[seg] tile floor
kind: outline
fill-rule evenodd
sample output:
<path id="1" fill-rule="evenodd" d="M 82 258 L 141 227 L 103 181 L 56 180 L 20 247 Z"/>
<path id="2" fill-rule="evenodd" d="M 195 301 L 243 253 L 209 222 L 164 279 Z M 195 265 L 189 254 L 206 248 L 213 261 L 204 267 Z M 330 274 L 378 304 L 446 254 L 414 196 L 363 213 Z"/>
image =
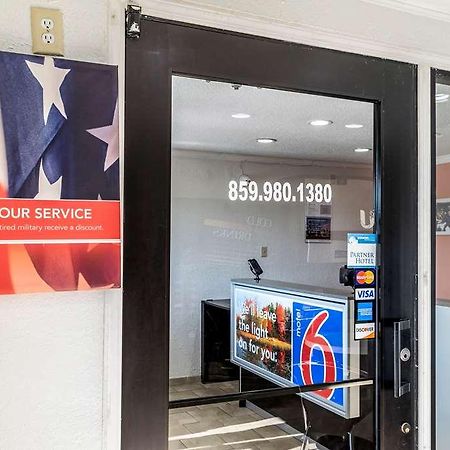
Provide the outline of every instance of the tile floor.
<path id="1" fill-rule="evenodd" d="M 265 450 L 269 449 L 284 450 L 300 450 L 302 445 L 300 441 L 279 427 L 282 422 L 279 418 L 262 416 L 252 409 L 239 407 L 238 402 L 229 402 L 176 409 L 170 410 L 169 421 L 169 449 L 218 449 Z M 191 381 L 182 384 L 170 385 L 170 396 L 171 400 L 212 395 L 218 395 L 231 392 L 238 392 L 238 386 L 236 382 L 218 383 L 203 385 L 199 382 Z"/>
<path id="2" fill-rule="evenodd" d="M 170 383 L 170 400 L 177 400 L 190 398 L 194 398 L 217 395 L 221 395 L 239 392 L 239 382 L 237 381 L 202 384 L 200 380 L 191 379 L 186 381 L 178 380 Z"/>

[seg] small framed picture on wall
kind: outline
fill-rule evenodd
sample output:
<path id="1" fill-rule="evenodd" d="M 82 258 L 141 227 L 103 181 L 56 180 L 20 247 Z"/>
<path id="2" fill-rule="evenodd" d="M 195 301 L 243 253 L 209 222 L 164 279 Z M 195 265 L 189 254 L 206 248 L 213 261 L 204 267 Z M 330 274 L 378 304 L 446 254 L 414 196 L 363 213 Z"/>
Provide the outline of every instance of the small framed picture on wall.
<path id="1" fill-rule="evenodd" d="M 436 208 L 436 235 L 450 235 L 450 198 L 445 198 L 443 199 L 437 199 Z"/>
<path id="2" fill-rule="evenodd" d="M 305 242 L 329 242 L 331 239 L 331 217 L 317 216 L 306 216 L 305 223 Z"/>

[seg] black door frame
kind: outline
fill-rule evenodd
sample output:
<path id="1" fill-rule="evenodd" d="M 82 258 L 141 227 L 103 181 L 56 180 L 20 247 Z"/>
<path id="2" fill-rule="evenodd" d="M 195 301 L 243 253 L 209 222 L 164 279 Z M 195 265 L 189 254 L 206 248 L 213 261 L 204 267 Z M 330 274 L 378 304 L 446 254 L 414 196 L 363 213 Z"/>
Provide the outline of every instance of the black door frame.
<path id="1" fill-rule="evenodd" d="M 415 368 L 410 370 L 411 392 L 397 399 L 393 396 L 394 358 L 392 341 L 393 321 L 410 318 L 413 329 L 413 341 L 416 343 L 417 269 L 417 161 L 416 66 L 398 62 L 168 21 L 143 16 L 140 39 L 126 40 L 124 223 L 122 416 L 122 448 L 128 450 L 161 450 L 167 447 L 168 416 L 170 227 L 171 127 L 171 77 L 172 73 L 367 101 L 376 103 L 376 144 L 379 149 L 378 174 L 380 179 L 377 212 L 383 213 L 377 227 L 380 231 L 382 265 L 379 308 L 380 321 L 377 388 L 379 393 L 377 413 L 380 448 L 416 448 L 417 374 Z M 400 428 L 405 421 L 414 426 L 412 432 L 403 435 Z M 416 365 L 417 352 L 413 352 L 411 367 Z"/>

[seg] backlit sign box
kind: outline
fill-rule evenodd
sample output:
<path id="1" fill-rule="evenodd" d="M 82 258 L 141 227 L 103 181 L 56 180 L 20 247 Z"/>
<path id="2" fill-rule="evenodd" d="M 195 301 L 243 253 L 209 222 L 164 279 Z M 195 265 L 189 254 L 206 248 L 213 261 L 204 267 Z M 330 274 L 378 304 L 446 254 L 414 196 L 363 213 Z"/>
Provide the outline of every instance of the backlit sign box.
<path id="1" fill-rule="evenodd" d="M 289 288 L 282 288 L 278 285 L 266 282 L 256 285 L 253 281 L 233 280 L 231 288 L 231 360 L 236 364 L 272 382 L 285 387 L 300 386 L 359 378 L 359 343 L 353 340 L 353 318 L 351 301 L 346 297 L 330 296 Z M 302 394 L 306 398 L 339 415 L 348 418 L 359 417 L 359 387 L 330 389 Z"/>

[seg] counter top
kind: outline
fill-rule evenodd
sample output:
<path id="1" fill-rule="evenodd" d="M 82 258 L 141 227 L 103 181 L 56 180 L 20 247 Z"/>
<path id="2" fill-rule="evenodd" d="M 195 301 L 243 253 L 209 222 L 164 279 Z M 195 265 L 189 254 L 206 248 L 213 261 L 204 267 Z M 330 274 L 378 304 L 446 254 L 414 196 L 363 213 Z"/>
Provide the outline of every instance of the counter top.
<path id="1" fill-rule="evenodd" d="M 324 296 L 328 298 L 335 298 L 341 300 L 344 298 L 349 299 L 352 295 L 352 289 L 350 288 L 335 289 L 331 288 L 293 283 L 271 280 L 267 280 L 261 279 L 259 283 L 252 279 L 232 279 L 231 282 L 235 285 L 239 285 L 251 287 L 263 290 L 268 290 L 276 292 L 294 293 L 295 294 L 310 295 L 314 297 L 320 296 Z"/>
<path id="2" fill-rule="evenodd" d="M 207 299 L 202 301 L 206 303 L 206 304 L 217 307 L 229 310 L 230 308 L 230 300 L 229 298 L 227 299 Z"/>

